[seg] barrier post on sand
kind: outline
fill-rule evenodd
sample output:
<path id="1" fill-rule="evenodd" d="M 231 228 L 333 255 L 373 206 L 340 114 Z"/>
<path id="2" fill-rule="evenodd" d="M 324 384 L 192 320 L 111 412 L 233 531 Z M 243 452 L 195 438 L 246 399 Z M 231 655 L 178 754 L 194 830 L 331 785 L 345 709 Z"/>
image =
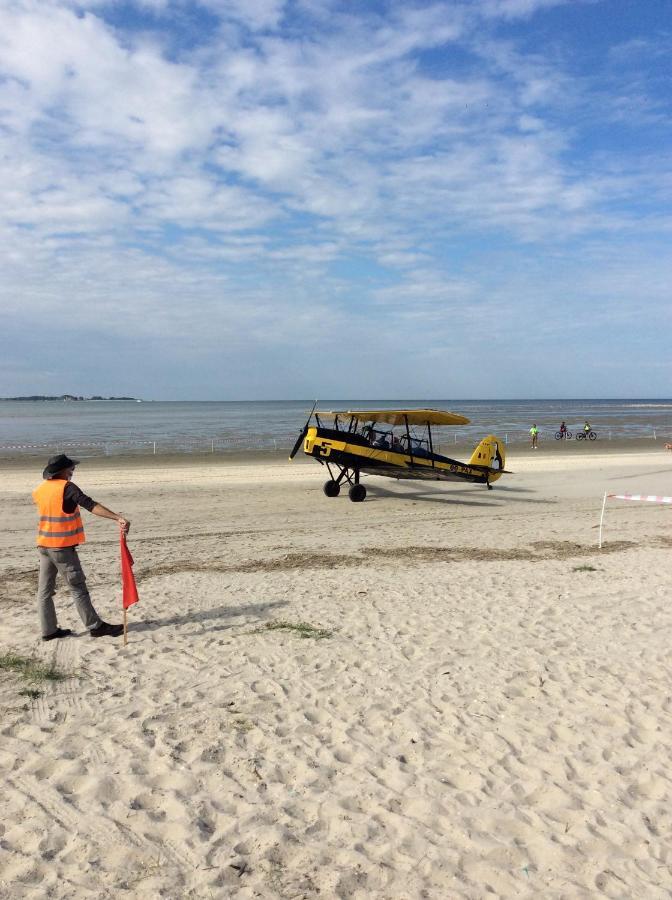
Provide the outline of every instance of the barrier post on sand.
<path id="1" fill-rule="evenodd" d="M 605 490 L 604 494 L 599 527 L 599 542 L 598 549 L 602 549 L 602 536 L 603 522 L 606 504 L 607 497 L 607 493 Z"/>
<path id="2" fill-rule="evenodd" d="M 604 494 L 599 529 L 599 549 L 602 549 L 602 539 L 603 523 L 607 499 L 614 499 L 626 501 L 638 501 L 651 502 L 663 504 L 672 504 L 672 496 L 634 494 L 610 494 L 606 492 Z"/>

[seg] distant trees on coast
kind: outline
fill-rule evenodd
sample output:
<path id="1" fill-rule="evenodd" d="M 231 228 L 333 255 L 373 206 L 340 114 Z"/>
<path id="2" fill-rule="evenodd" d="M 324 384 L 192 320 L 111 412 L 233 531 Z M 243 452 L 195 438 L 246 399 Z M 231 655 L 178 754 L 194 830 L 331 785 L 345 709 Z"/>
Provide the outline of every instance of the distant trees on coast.
<path id="1" fill-rule="evenodd" d="M 69 394 L 57 395 L 59 396 L 41 395 L 17 396 L 0 398 L 6 401 L 87 401 L 85 400 L 99 401 L 103 400 L 110 401 L 137 401 L 138 398 L 123 396 L 112 396 L 106 397 L 95 395 L 88 397 Z"/>

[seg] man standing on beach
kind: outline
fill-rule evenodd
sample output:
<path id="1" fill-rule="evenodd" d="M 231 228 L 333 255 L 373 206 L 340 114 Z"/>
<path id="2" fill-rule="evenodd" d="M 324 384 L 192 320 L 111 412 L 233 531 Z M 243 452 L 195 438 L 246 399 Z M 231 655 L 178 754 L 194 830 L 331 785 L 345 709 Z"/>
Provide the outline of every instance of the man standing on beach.
<path id="1" fill-rule="evenodd" d="M 113 625 L 103 621 L 93 607 L 86 583 L 86 579 L 77 552 L 77 546 L 85 541 L 83 522 L 80 513 L 80 506 L 100 517 L 114 519 L 125 534 L 129 531 L 130 521 L 106 508 L 86 495 L 71 481 L 77 461 L 60 454 L 49 459 L 43 474 L 44 481 L 32 492 L 33 499 L 38 508 L 39 518 L 37 540 L 40 562 L 37 600 L 42 640 L 47 641 L 72 635 L 72 629 L 59 628 L 53 599 L 57 573 L 61 574 L 68 584 L 80 616 L 92 637 L 117 636 L 123 634 L 123 625 Z"/>
<path id="2" fill-rule="evenodd" d="M 531 445 L 532 449 L 538 449 L 538 429 L 535 423 L 533 425 L 530 429 L 531 441 Z"/>

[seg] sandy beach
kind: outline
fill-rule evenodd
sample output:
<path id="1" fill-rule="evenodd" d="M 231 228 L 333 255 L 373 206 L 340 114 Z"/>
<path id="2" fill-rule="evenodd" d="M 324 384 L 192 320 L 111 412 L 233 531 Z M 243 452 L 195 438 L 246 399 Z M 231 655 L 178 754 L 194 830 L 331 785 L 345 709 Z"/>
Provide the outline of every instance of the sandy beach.
<path id="1" fill-rule="evenodd" d="M 625 445 L 517 447 L 506 462 L 512 473 L 490 492 L 477 486 L 368 479 L 366 503 L 324 497 L 320 466 L 278 455 L 245 459 L 219 456 L 84 460 L 74 481 L 98 501 L 129 516 L 141 602 L 130 610 L 129 640 L 89 639 L 62 584 L 56 599 L 60 623 L 78 636 L 45 644 L 40 642 L 34 597 L 36 585 L 35 514 L 29 492 L 40 480 L 42 459 L 8 463 L 0 491 L 5 512 L 0 593 L 0 652 L 39 657 L 67 675 L 65 680 L 31 685 L 14 671 L 0 670 L 0 774 L 3 786 L 0 825 L 0 896 L 10 898 L 486 898 L 669 898 L 672 894 L 672 676 L 670 580 L 671 507 L 614 501 L 608 506 L 602 551 L 597 530 L 604 491 L 672 495 L 672 455 L 658 443 L 632 441 Z M 114 524 L 85 514 L 88 542 L 80 551 L 95 605 L 108 622 L 121 619 L 118 541 Z"/>

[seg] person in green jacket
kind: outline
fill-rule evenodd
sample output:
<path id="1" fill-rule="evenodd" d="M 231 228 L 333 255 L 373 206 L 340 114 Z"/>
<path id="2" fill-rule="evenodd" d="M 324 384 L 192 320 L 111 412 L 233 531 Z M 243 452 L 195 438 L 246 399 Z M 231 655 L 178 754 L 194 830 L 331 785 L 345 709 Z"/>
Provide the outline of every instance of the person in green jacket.
<path id="1" fill-rule="evenodd" d="M 538 449 L 538 428 L 536 424 L 532 424 L 534 425 L 530 428 L 531 442 L 531 449 Z"/>

